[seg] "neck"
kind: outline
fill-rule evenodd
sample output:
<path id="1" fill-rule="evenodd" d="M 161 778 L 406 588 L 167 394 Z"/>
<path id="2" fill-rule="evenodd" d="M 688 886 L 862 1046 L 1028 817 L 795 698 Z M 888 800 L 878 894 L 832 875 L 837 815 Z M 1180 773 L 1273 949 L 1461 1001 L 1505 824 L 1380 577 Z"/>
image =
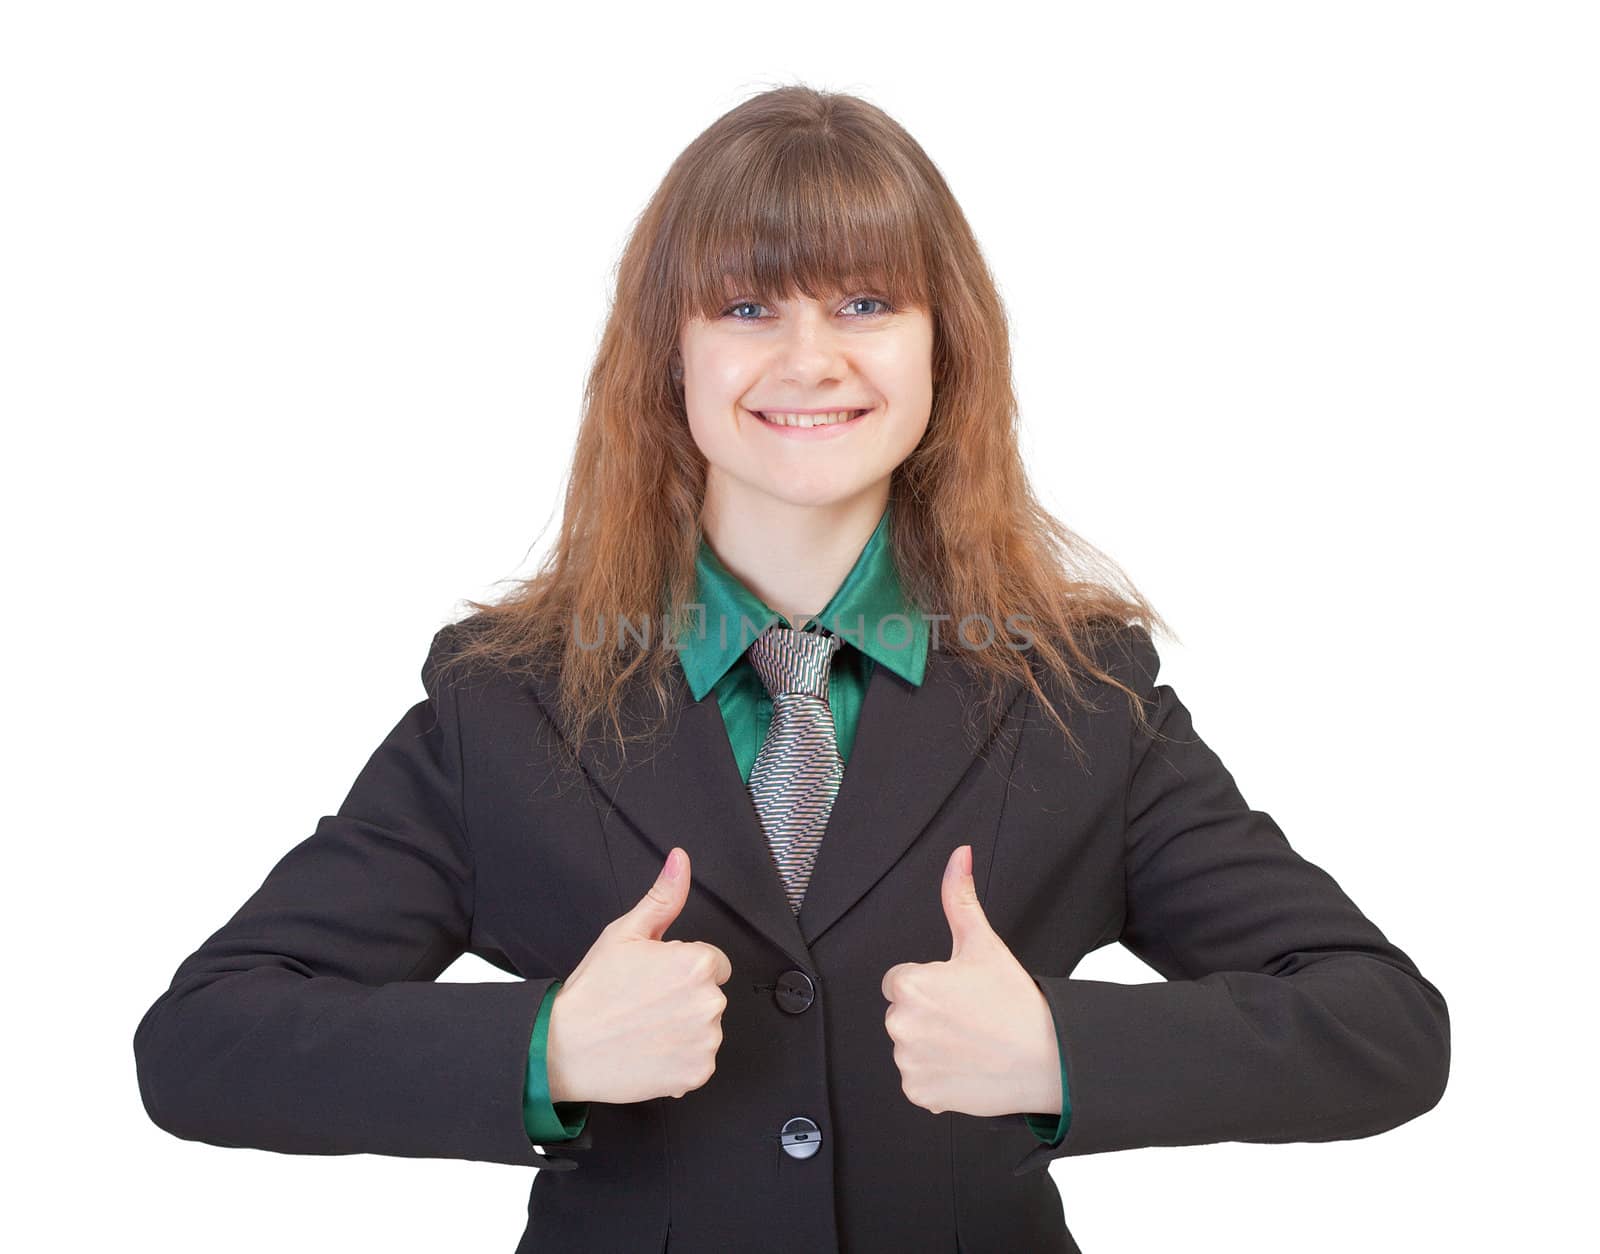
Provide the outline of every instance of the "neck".
<path id="1" fill-rule="evenodd" d="M 821 612 L 845 579 L 882 516 L 888 502 L 889 482 L 887 478 L 851 497 L 821 505 L 796 505 L 724 480 L 714 475 L 709 478 L 700 522 L 705 539 L 720 561 L 756 595 L 798 629 L 812 616 Z"/>

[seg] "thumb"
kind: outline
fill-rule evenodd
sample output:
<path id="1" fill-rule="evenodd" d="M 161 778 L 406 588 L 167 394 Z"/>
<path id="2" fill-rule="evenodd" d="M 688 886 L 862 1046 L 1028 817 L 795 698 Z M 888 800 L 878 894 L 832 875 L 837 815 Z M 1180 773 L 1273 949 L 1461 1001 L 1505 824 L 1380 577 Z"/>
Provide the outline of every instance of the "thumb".
<path id="1" fill-rule="evenodd" d="M 663 932 L 675 921 L 687 898 L 690 884 L 689 858 L 686 851 L 674 845 L 656 880 L 634 908 L 618 920 L 620 932 L 625 938 L 659 940 Z"/>
<path id="2" fill-rule="evenodd" d="M 971 845 L 962 845 L 952 852 L 941 883 L 941 895 L 945 913 L 952 935 L 952 961 L 961 956 L 964 951 L 969 954 L 990 942 L 995 935 L 979 902 L 971 866 Z"/>

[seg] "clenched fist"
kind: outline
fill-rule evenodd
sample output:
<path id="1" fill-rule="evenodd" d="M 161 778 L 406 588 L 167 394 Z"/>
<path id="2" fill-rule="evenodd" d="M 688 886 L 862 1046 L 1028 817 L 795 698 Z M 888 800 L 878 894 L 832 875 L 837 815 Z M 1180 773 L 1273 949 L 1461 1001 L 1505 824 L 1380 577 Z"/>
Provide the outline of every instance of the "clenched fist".
<path id="1" fill-rule="evenodd" d="M 731 976 L 731 962 L 720 948 L 710 943 L 659 939 L 681 911 L 690 889 L 690 863 L 686 851 L 674 846 L 656 882 L 633 909 L 608 924 L 557 993 L 552 1004 L 547 1041 L 547 1075 L 552 1101 L 628 1104 L 665 1096 L 678 1097 L 705 1084 L 714 1072 L 716 1055 L 722 1040 L 721 1018 L 728 1001 L 720 988 Z"/>
<path id="2" fill-rule="evenodd" d="M 1061 1107 L 1060 1053 L 1051 1012 L 1040 988 L 989 924 L 978 901 L 972 873 L 970 845 L 954 850 L 942 878 L 941 897 L 952 935 L 951 960 L 926 964 L 902 963 L 890 968 L 882 979 L 882 994 L 890 1004 L 884 1019 L 907 1099 L 934 1113 L 953 1111 L 984 1117 L 1056 1111 Z"/>

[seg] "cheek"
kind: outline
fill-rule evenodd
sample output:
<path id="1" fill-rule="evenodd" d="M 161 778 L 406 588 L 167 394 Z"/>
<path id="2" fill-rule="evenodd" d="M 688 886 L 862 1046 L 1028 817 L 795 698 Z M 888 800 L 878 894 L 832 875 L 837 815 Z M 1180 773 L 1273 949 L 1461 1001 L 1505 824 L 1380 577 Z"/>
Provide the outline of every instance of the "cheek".
<path id="1" fill-rule="evenodd" d="M 688 424 L 692 441 L 710 464 L 732 468 L 748 458 L 748 438 L 741 425 L 746 421 L 736 404 L 702 399 L 699 405 L 691 403 L 688 408 Z"/>
<path id="2" fill-rule="evenodd" d="M 934 388 L 932 376 L 931 345 L 920 342 L 898 345 L 895 351 L 882 361 L 879 376 L 885 395 L 889 397 L 896 408 L 907 414 L 920 414 L 924 424 L 931 409 Z"/>
<path id="3" fill-rule="evenodd" d="M 885 440 L 903 456 L 916 447 L 925 434 L 930 421 L 931 399 L 924 397 L 913 402 L 908 400 L 892 417 L 885 434 Z"/>
<path id="4" fill-rule="evenodd" d="M 926 423 L 922 426 L 905 432 L 901 440 L 894 446 L 890 460 L 895 468 L 907 461 L 921 444 L 926 430 Z"/>
<path id="5" fill-rule="evenodd" d="M 688 423 L 691 436 L 698 447 L 709 457 L 714 458 L 725 435 L 719 428 L 719 424 L 705 414 L 702 410 L 691 404 L 688 410 Z"/>
<path id="6" fill-rule="evenodd" d="M 754 377 L 759 377 L 759 363 L 753 363 L 748 353 L 740 351 L 739 346 L 723 344 L 691 344 L 686 361 L 687 375 L 708 408 L 730 403 L 745 391 Z"/>

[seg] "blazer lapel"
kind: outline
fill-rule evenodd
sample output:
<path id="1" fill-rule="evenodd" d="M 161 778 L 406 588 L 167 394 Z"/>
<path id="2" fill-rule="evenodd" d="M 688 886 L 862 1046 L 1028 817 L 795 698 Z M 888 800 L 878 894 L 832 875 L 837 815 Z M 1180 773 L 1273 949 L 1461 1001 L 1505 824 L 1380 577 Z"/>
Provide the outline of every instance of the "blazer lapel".
<path id="1" fill-rule="evenodd" d="M 981 754 L 987 754 L 1023 686 L 1018 680 L 1008 681 L 990 724 L 975 728 L 969 714 L 979 695 L 954 655 L 930 651 L 922 684 L 914 686 L 880 664 L 874 667 L 863 702 L 854 743 L 797 919 L 808 946 L 857 903 L 916 841 Z M 770 869 L 773 884 L 779 883 L 775 867 Z"/>
<path id="2" fill-rule="evenodd" d="M 753 802 L 738 769 L 714 694 L 693 702 L 680 673 L 674 675 L 666 727 L 655 739 L 631 744 L 625 760 L 611 741 L 590 741 L 577 754 L 591 784 L 664 861 L 674 844 L 684 846 L 693 858 L 694 889 L 710 892 L 802 966 L 813 966 L 808 948 L 885 874 L 917 838 L 1002 725 L 1023 685 L 1011 680 L 998 707 L 997 722 L 974 730 L 966 713 L 977 695 L 953 655 L 930 652 L 922 685 L 912 685 L 880 664 L 872 669 L 850 755 L 798 917 L 790 909 Z M 637 726 L 655 709 L 654 700 L 635 687 L 624 701 L 623 726 Z M 532 692 L 555 727 L 553 692 L 537 686 Z"/>

